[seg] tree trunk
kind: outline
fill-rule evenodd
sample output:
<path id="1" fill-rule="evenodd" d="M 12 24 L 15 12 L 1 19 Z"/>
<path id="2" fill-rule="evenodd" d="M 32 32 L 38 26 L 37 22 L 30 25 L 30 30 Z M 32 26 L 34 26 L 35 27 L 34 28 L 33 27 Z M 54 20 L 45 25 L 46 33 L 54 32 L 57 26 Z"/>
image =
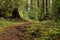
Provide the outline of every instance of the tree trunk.
<path id="1" fill-rule="evenodd" d="M 2 12 L 1 14 L 2 10 L 0 8 L 0 17 L 2 17 Z"/>

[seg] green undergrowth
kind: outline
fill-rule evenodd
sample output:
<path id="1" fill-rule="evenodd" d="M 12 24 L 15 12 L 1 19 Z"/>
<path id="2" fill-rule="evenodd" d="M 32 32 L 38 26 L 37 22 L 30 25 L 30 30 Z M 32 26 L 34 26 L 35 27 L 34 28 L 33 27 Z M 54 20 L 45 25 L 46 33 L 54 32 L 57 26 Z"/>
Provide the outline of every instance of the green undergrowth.
<path id="1" fill-rule="evenodd" d="M 0 31 L 1 33 L 4 29 L 5 28 L 18 24 L 19 24 L 19 22 L 11 21 L 7 21 L 6 19 L 2 18 L 0 18 Z"/>
<path id="2" fill-rule="evenodd" d="M 27 28 L 27 34 L 28 34 L 31 40 L 60 40 L 60 22 L 56 22 L 54 20 L 47 20 L 47 21 L 45 20 L 45 21 L 42 21 L 36 24 L 33 24 L 33 25 L 28 26 L 28 28 Z M 40 34 L 40 37 L 37 39 L 37 36 L 36 35 L 39 33 Z M 35 34 L 35 35 L 32 35 L 32 34 Z M 39 29 L 39 30 L 38 30 Z M 38 30 L 38 31 L 37 30 Z M 33 38 L 34 37 L 34 38 Z"/>
<path id="3" fill-rule="evenodd" d="M 53 20 L 46 20 L 42 21 L 33 21 L 33 24 L 28 26 L 27 29 L 28 40 L 60 40 L 60 22 L 56 22 Z M 3 29 L 12 25 L 21 24 L 26 22 L 21 22 L 13 21 L 15 22 L 11 21 L 8 21 L 4 19 L 0 19 L 0 35 L 3 31 Z M 38 35 L 38 33 L 40 37 L 39 38 L 37 37 Z M 34 35 L 33 36 L 33 34 L 34 34 Z"/>

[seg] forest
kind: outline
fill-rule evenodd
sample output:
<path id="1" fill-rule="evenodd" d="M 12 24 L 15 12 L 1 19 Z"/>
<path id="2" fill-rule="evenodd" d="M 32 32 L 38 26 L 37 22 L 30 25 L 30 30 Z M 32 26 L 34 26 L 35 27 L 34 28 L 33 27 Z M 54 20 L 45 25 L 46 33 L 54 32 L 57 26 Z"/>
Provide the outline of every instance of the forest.
<path id="1" fill-rule="evenodd" d="M 0 40 L 60 40 L 60 0 L 0 0 Z"/>

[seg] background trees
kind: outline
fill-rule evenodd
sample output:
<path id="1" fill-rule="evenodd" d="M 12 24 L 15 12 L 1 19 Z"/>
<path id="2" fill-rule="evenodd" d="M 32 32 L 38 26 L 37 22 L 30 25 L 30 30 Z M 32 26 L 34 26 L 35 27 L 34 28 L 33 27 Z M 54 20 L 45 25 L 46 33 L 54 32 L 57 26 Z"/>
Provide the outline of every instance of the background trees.
<path id="1" fill-rule="evenodd" d="M 35 20 L 39 20 L 52 19 L 52 16 L 54 19 L 54 17 L 59 16 L 59 10 L 60 10 L 58 5 L 60 5 L 59 1 L 60 3 L 60 1 L 55 0 L 51 1 L 53 0 L 0 0 L 0 15 L 5 16 L 3 17 L 8 17 L 12 16 L 12 10 L 13 12 L 14 8 L 18 8 L 19 15 L 21 16 L 21 17 Z M 58 18 L 60 17 L 56 17 Z M 57 15 L 57 13 L 58 13 L 58 14 Z M 24 16 L 22 16 L 22 15 L 23 15 Z M 54 15 L 55 15 L 56 16 L 54 16 Z"/>
<path id="2" fill-rule="evenodd" d="M 53 6 L 52 10 L 55 18 L 56 20 L 59 19 L 60 19 L 60 0 L 53 0 Z"/>

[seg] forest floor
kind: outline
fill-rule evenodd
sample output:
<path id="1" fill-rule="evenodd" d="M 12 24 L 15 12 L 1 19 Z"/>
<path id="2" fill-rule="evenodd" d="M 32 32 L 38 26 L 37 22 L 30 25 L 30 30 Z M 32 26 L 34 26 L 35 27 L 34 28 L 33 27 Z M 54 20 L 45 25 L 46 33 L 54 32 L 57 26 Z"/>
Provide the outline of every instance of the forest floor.
<path id="1" fill-rule="evenodd" d="M 0 22 L 0 40 L 60 40 L 60 22 L 56 22 L 53 20 L 48 20 L 42 21 L 38 22 L 40 21 L 28 22 L 20 22 L 12 21 L 8 21 L 4 19 L 1 19 Z"/>
<path id="2" fill-rule="evenodd" d="M 4 31 L 1 35 L 0 33 L 0 40 L 27 40 L 27 38 L 26 29 L 28 25 L 31 25 L 31 23 L 26 23 L 18 25 L 17 25 L 5 28 L 4 27 Z"/>

